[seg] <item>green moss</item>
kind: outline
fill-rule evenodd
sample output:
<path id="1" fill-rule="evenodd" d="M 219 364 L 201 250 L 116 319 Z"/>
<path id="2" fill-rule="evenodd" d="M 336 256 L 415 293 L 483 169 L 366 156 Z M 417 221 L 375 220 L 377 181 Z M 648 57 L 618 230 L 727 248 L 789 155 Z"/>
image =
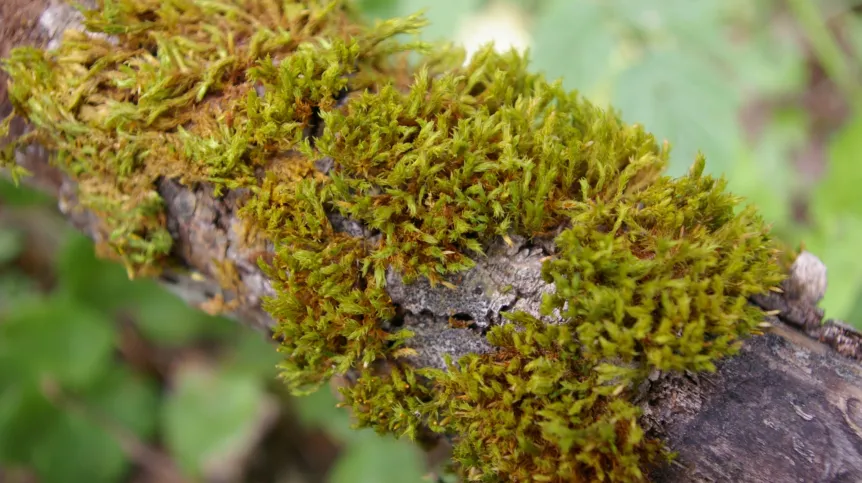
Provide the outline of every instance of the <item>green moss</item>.
<path id="1" fill-rule="evenodd" d="M 456 435 L 455 458 L 470 481 L 638 481 L 661 452 L 660 443 L 645 438 L 629 396 L 651 370 L 713 370 L 715 361 L 736 351 L 742 338 L 753 332 L 761 314 L 746 299 L 779 283 L 776 251 L 760 218 L 724 191 L 724 182 L 703 175 L 703 159 L 698 159 L 689 176 L 674 180 L 661 175 L 670 151 L 649 134 L 529 71 L 525 57 L 484 49 L 465 64 L 462 50 L 401 42 L 396 36 L 415 33 L 423 24 L 417 16 L 366 27 L 342 1 L 278 2 L 271 0 L 112 0 L 86 15 L 89 30 L 114 36 L 114 41 L 71 33 L 55 52 L 18 48 L 6 62 L 15 112 L 36 129 L 18 144 L 40 141 L 58 152 L 55 163 L 77 180 L 82 204 L 100 214 L 108 247 L 135 274 L 157 271 L 172 249 L 156 181 L 167 176 L 186 184 L 209 183 L 217 194 L 241 187 L 252 192 L 239 212 L 251 231 L 273 242 L 277 252 L 270 263 L 260 262 L 278 294 L 263 304 L 278 324 L 283 378 L 296 393 L 312 390 L 333 376 L 355 371 L 359 379 L 343 393 L 361 425 L 417 439 L 424 428 Z M 421 278 L 451 286 L 448 275 L 471 268 L 492 238 L 546 236 L 562 225 L 567 227 L 556 239 L 557 253 L 545 262 L 542 275 L 557 288 L 543 301 L 542 312 L 562 315 L 561 325 L 546 325 L 523 313 L 507 314 L 512 323 L 491 329 L 488 340 L 499 349 L 493 354 L 467 356 L 446 371 L 413 368 L 404 363 L 410 332 L 384 332 L 381 323 L 396 314 L 385 289 L 385 269 L 394 268 L 408 281 Z M 326 215 L 335 210 L 380 235 L 369 242 L 336 231 Z M 315 171 L 313 162 L 328 155 L 335 164 L 328 176 Z M 210 273 L 224 276 L 225 268 L 214 261 Z M 13 164 L 11 149 L 0 162 Z"/>

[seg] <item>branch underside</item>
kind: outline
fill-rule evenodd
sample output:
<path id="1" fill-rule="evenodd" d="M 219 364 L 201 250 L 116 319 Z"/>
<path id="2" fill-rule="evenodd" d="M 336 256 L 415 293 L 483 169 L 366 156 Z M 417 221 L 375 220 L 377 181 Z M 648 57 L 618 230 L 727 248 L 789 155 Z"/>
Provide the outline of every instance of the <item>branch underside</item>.
<path id="1" fill-rule="evenodd" d="M 755 298 L 753 302 L 767 310 L 780 310 L 780 315 L 767 317 L 772 326 L 767 334 L 748 341 L 739 355 L 719 363 L 716 374 L 655 374 L 639 388 L 643 424 L 649 435 L 662 438 L 681 457 L 652 476 L 655 481 L 742 481 L 760 482 L 807 481 L 840 482 L 862 481 L 862 367 L 850 359 L 862 360 L 862 334 L 838 322 L 824 321 L 815 301 L 794 298 L 794 289 Z M 555 289 L 541 277 L 542 260 L 553 253 L 553 239 L 533 240 L 514 238 L 511 245 L 498 241 L 472 269 L 450 279 L 456 290 L 420 281 L 405 285 L 395 271 L 387 272 L 387 292 L 398 309 L 397 317 L 383 324 L 389 330 L 408 328 L 416 334 L 406 344 L 416 352 L 409 360 L 416 367 L 445 368 L 444 358 L 494 350 L 483 336 L 489 328 L 502 323 L 502 312 L 522 310 L 552 324 L 556 321 L 538 315 L 542 295 Z M 247 243 L 237 211 L 246 194 L 238 190 L 221 197 L 214 196 L 211 185 L 187 187 L 174 180 L 162 179 L 157 188 L 166 205 L 167 225 L 173 240 L 172 266 L 159 275 L 163 284 L 194 306 L 206 305 L 217 299 L 228 315 L 258 330 L 269 332 L 275 323 L 261 307 L 261 300 L 275 292 L 256 262 L 273 254 L 271 243 Z M 0 7 L 0 52 L 4 57 L 13 45 L 49 45 L 66 27 L 79 25 L 75 11 L 53 0 L 29 1 L 19 0 Z M 78 206 L 75 183 L 50 165 L 48 152 L 36 145 L 19 154 L 18 163 L 34 173 L 32 182 L 58 197 L 60 210 L 75 227 L 100 243 L 99 218 Z M 373 236 L 356 223 L 331 213 L 330 220 L 338 230 L 359 237 Z M 236 267 L 233 289 L 225 288 L 223 267 Z M 0 91 L 0 113 L 10 111 L 4 89 Z M 316 163 L 319 171 L 327 172 L 327 162 Z"/>

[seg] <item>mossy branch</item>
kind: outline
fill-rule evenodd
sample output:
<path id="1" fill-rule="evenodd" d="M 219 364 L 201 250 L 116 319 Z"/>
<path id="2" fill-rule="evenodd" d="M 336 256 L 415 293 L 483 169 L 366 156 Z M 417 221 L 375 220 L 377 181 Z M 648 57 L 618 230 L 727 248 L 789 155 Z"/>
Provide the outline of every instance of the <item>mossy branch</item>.
<path id="1" fill-rule="evenodd" d="M 842 354 L 859 357 L 859 333 L 836 324 L 822 326 L 815 298 L 797 296 L 798 276 L 779 289 L 787 267 L 759 215 L 704 172 L 705 159 L 698 157 L 688 175 L 675 180 L 661 175 L 670 150 L 644 131 L 530 71 L 524 56 L 485 49 L 466 62 L 462 50 L 402 40 L 424 26 L 420 16 L 367 25 L 343 1 L 281 2 L 270 0 L 107 0 L 82 14 L 47 0 L 36 13 L 41 22 L 25 35 L 15 34 L 13 20 L 0 40 L 6 60 L 12 114 L 2 127 L 11 138 L 0 161 L 14 175 L 55 176 L 61 210 L 96 241 L 101 253 L 125 264 L 131 276 L 155 276 L 204 298 L 202 308 L 231 314 L 273 333 L 283 354 L 282 377 L 297 394 L 337 377 L 347 381 L 342 396 L 361 425 L 423 441 L 452 440 L 458 469 L 467 480 L 488 481 L 678 481 L 799 477 L 805 466 L 818 478 L 862 478 L 860 367 L 832 352 L 808 355 L 802 373 L 787 365 L 798 357 L 789 344 L 763 329 L 797 335 L 786 322 L 827 340 Z M 812 436 L 779 399 L 794 393 L 793 407 L 817 420 L 821 431 Z M 750 455 L 768 450 L 762 441 L 782 441 L 772 465 Z M 802 432 L 824 446 L 800 453 L 795 437 Z M 50 21 L 78 22 L 60 41 Z M 747 462 L 742 469 L 723 460 L 729 453 Z M 670 466 L 663 457 L 669 448 L 681 454 Z M 740 400 L 753 406 L 728 412 Z M 701 445 L 704 435 L 725 439 Z M 762 379 L 756 387 L 744 386 L 753 376 Z"/>

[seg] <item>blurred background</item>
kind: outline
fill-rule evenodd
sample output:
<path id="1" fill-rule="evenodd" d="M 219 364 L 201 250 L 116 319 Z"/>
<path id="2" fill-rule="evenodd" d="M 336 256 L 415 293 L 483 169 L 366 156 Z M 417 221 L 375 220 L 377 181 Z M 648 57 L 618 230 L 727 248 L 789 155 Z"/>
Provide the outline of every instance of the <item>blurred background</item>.
<path id="1" fill-rule="evenodd" d="M 91 243 L 67 227 L 49 199 L 0 181 L 0 482 L 272 482 L 401 483 L 455 480 L 425 467 L 424 456 L 410 444 L 352 429 L 328 388 L 306 398 L 289 398 L 275 378 L 276 352 L 258 333 L 190 308 L 149 281 L 129 282 L 122 268 L 95 259 Z M 684 174 L 699 149 L 707 155 L 707 171 L 727 178 L 731 190 L 757 205 L 780 239 L 794 247 L 805 246 L 828 265 L 830 286 L 823 304 L 828 316 L 862 327 L 862 111 L 862 0 L 359 0 L 358 4 L 371 19 L 405 15 L 425 8 L 431 24 L 423 38 L 463 43 L 470 52 L 493 40 L 500 49 L 529 50 L 533 67 L 603 106 L 613 106 L 627 122 L 638 123 L 673 145 L 671 175 Z"/>

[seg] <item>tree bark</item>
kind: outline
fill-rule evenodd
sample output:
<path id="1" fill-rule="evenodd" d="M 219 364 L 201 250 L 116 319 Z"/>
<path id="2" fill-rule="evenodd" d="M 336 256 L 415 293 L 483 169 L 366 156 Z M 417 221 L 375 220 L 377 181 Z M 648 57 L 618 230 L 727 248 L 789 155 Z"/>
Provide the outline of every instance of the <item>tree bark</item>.
<path id="1" fill-rule="evenodd" d="M 650 435 L 661 437 L 680 458 L 651 475 L 655 482 L 862 482 L 862 334 L 839 322 L 825 321 L 810 292 L 823 292 L 823 274 L 796 269 L 782 294 L 772 293 L 752 301 L 779 314 L 767 316 L 766 334 L 748 340 L 739 355 L 719 363 L 716 374 L 655 374 L 639 389 L 642 423 Z M 493 246 L 475 268 L 459 277 L 456 291 L 419 282 L 405 286 L 395 272 L 387 274 L 387 292 L 400 309 L 404 326 L 416 332 L 408 344 L 417 351 L 411 362 L 418 366 L 442 367 L 445 354 L 456 358 L 469 352 L 493 351 L 482 335 L 483 329 L 501 322 L 500 311 L 519 310 L 536 313 L 543 293 L 554 289 L 539 276 L 543 258 L 553 252 L 553 244 L 517 239 L 512 247 L 501 242 Z M 272 245 L 239 243 L 237 239 L 241 223 L 236 214 L 243 192 L 233 192 L 217 200 L 208 186 L 187 187 L 167 178 L 157 188 L 167 205 L 168 227 L 174 239 L 173 258 L 177 266 L 159 275 L 163 283 L 193 305 L 206 307 L 213 299 L 230 303 L 229 317 L 267 333 L 274 323 L 260 305 L 262 298 L 273 294 L 273 288 L 257 266 L 257 259 L 272 254 Z M 80 28 L 77 12 L 60 0 L 4 0 L 0 6 L 0 55 L 5 57 L 15 45 L 50 47 L 67 28 Z M 96 216 L 77 206 L 75 183 L 51 166 L 47 150 L 34 146 L 18 155 L 18 163 L 35 174 L 29 181 L 57 197 L 60 210 L 74 226 L 99 242 Z M 224 262 L 233 262 L 240 283 L 228 291 L 218 282 Z M 333 225 L 355 236 L 365 236 L 363 228 L 332 214 Z M 4 74 L 0 70 L 0 114 L 10 113 Z M 472 321 L 469 328 L 451 328 L 447 322 L 450 316 Z M 23 133 L 27 126 L 16 123 L 13 134 Z"/>

